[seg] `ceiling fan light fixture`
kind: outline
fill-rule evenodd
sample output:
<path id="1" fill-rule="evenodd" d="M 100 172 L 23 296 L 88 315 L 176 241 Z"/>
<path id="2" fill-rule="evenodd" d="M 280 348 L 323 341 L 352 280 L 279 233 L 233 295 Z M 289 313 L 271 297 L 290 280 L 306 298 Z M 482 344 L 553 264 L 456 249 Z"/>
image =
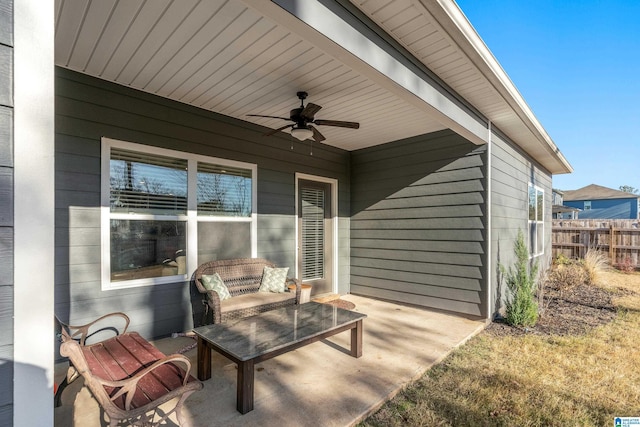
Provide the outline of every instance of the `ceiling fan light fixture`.
<path id="1" fill-rule="evenodd" d="M 295 137 L 297 139 L 301 141 L 303 141 L 312 137 L 314 132 L 310 129 L 306 127 L 294 127 L 291 131 L 291 135 Z"/>

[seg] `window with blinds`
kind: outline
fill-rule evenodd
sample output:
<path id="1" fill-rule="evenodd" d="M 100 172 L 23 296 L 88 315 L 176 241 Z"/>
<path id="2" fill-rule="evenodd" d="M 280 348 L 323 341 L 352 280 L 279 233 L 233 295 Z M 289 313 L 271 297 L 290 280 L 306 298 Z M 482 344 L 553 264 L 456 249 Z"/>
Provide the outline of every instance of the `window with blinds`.
<path id="1" fill-rule="evenodd" d="M 241 255 L 251 256 L 253 252 L 253 202 L 255 165 L 228 161 L 103 138 L 103 211 L 108 218 L 103 217 L 102 226 L 106 241 L 103 245 L 103 289 L 138 286 L 184 280 L 188 272 L 195 269 L 201 257 L 206 261 Z M 229 245 L 221 245 L 221 241 L 232 241 L 234 235 L 244 237 L 229 249 Z M 191 215 L 189 211 L 195 211 L 198 215 Z"/>
<path id="2" fill-rule="evenodd" d="M 114 148 L 111 152 L 110 171 L 110 204 L 111 212 L 184 215 L 187 210 L 187 160 Z"/>
<path id="3" fill-rule="evenodd" d="M 302 265 L 302 280 L 310 280 L 323 278 L 325 269 L 324 260 L 325 241 L 324 243 L 325 227 L 325 191 L 317 188 L 301 188 L 300 194 L 301 202 L 301 223 Z"/>
<path id="4" fill-rule="evenodd" d="M 252 195 L 252 170 L 198 162 L 197 181 L 197 205 L 198 215 L 251 217 L 252 209 L 251 203 Z"/>

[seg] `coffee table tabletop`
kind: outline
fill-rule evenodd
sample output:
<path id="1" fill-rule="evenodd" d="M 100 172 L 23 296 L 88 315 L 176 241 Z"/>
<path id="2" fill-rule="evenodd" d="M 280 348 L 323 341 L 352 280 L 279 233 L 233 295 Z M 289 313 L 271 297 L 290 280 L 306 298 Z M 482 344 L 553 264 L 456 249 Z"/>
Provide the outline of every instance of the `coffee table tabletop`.
<path id="1" fill-rule="evenodd" d="M 312 302 L 278 309 L 226 323 L 202 326 L 193 330 L 198 338 L 198 379 L 205 380 L 211 378 L 211 348 L 238 364 L 237 405 L 238 412 L 245 413 L 253 409 L 253 368 L 255 364 L 311 343 L 347 330 L 351 330 L 351 356 L 356 357 L 362 356 L 362 320 L 366 318 L 366 314 L 342 309 L 331 305 Z"/>

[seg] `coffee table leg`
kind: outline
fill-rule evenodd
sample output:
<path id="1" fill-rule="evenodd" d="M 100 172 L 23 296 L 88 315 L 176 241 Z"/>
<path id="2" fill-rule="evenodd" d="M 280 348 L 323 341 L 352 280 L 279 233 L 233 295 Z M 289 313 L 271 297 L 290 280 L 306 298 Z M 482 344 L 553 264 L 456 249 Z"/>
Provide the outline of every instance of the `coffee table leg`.
<path id="1" fill-rule="evenodd" d="M 211 348 L 207 342 L 200 337 L 198 337 L 197 346 L 198 380 L 208 380 L 211 376 Z"/>
<path id="2" fill-rule="evenodd" d="M 355 327 L 351 329 L 351 356 L 358 358 L 362 356 L 362 342 L 363 324 L 363 320 L 359 320 L 355 323 Z"/>
<path id="3" fill-rule="evenodd" d="M 253 409 L 254 399 L 254 360 L 249 360 L 238 363 L 237 382 L 237 409 L 240 413 L 245 414 Z"/>

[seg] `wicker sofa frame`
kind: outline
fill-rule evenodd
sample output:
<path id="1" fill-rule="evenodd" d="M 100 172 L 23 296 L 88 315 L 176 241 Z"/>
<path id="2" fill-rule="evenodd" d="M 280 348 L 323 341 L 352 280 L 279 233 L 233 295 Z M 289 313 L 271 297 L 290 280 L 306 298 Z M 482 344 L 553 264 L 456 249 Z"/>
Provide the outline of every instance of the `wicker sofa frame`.
<path id="1" fill-rule="evenodd" d="M 301 281 L 294 279 L 287 279 L 287 284 L 296 284 L 296 293 L 284 301 L 273 303 L 264 303 L 237 310 L 222 311 L 220 299 L 217 292 L 206 290 L 201 281 L 202 275 L 209 275 L 217 272 L 225 283 L 232 297 L 252 293 L 257 293 L 261 283 L 264 267 L 277 267 L 274 263 L 262 258 L 241 258 L 237 259 L 210 261 L 199 266 L 195 272 L 193 278 L 194 283 L 199 293 L 203 295 L 202 304 L 206 305 L 202 324 L 212 323 L 216 324 L 261 313 L 267 311 L 300 303 L 301 291 Z"/>
<path id="2" fill-rule="evenodd" d="M 55 395 L 56 406 L 60 406 L 62 391 L 70 383 L 82 375 L 84 382 L 109 419 L 109 426 L 114 427 L 122 423 L 126 425 L 155 426 L 165 423 L 170 415 L 175 412 L 179 426 L 187 427 L 190 422 L 182 416 L 183 402 L 194 392 L 202 389 L 203 384 L 190 374 L 191 364 L 188 358 L 179 354 L 166 356 L 136 332 L 127 332 L 129 318 L 125 313 L 118 312 L 105 315 L 86 325 L 76 326 L 67 325 L 56 318 L 61 339 L 60 354 L 69 358 L 69 368 L 66 376 Z M 116 336 L 91 344 L 86 344 L 86 339 L 94 333 L 108 331 L 116 334 Z M 104 324 L 104 320 L 112 317 L 124 318 L 124 326 L 120 332 L 115 326 L 95 327 Z M 159 406 L 174 399 L 178 399 L 174 406 L 158 410 Z"/>

